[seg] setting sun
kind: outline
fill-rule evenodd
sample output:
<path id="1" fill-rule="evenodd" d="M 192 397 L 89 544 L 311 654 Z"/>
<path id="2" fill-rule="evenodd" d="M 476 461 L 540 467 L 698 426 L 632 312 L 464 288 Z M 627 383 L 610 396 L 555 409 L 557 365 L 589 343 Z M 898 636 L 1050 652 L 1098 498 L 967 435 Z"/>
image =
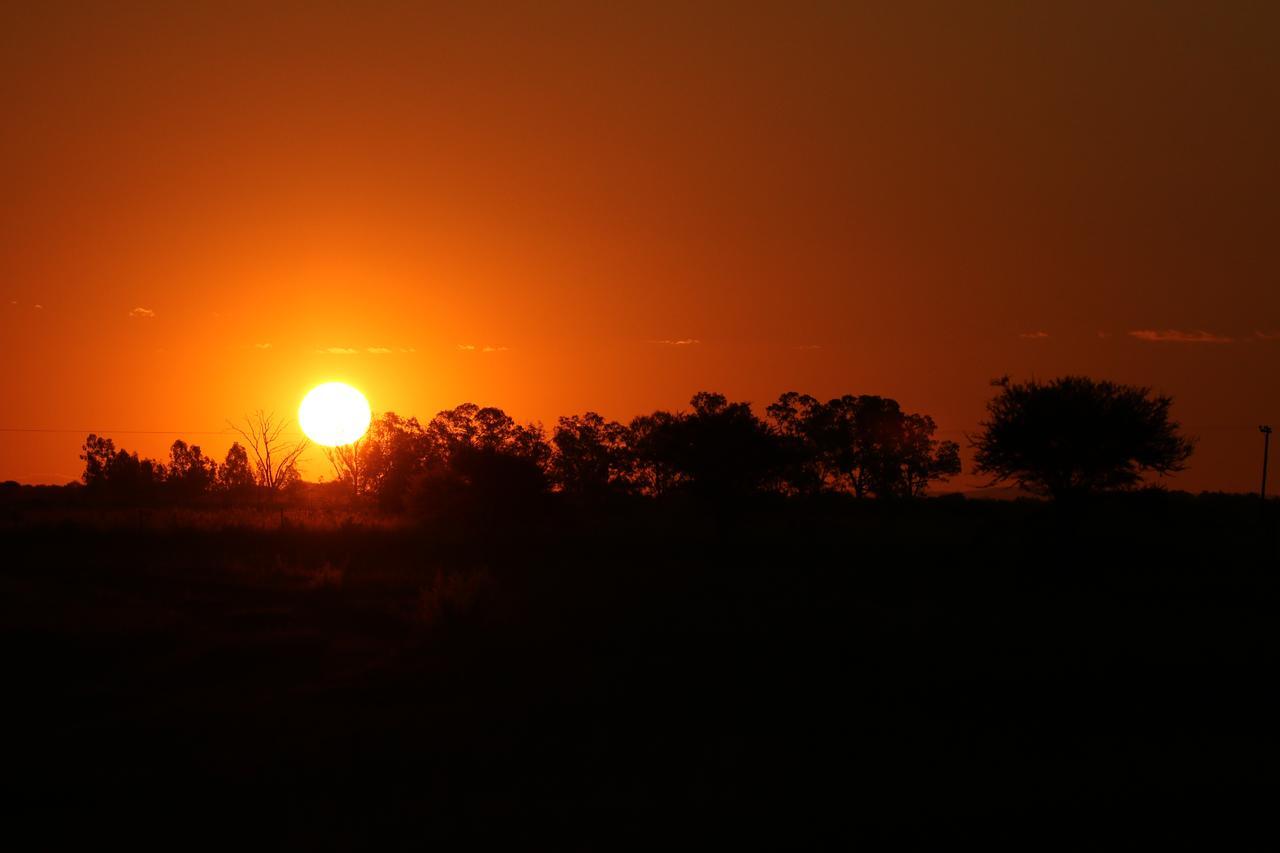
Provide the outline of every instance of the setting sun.
<path id="1" fill-rule="evenodd" d="M 371 411 L 368 401 L 360 391 L 345 383 L 329 382 L 318 386 L 309 392 L 303 400 L 298 411 L 299 424 L 307 437 L 317 444 L 332 447 L 350 444 L 361 438 L 365 433 L 371 421 Z"/>

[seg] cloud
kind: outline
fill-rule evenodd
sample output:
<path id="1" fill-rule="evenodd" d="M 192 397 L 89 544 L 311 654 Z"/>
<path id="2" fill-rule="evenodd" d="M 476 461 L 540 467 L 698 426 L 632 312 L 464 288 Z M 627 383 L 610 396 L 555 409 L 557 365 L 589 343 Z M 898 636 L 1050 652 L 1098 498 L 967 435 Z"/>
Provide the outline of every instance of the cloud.
<path id="1" fill-rule="evenodd" d="M 253 345 L 255 349 L 264 350 L 272 348 L 272 344 L 268 342 L 269 343 L 256 343 Z"/>
<path id="2" fill-rule="evenodd" d="M 36 309 L 43 309 L 44 305 L 38 303 L 33 306 Z M 153 311 L 152 314 L 154 313 Z"/>
<path id="3" fill-rule="evenodd" d="M 1280 331 L 1274 332 L 1255 331 L 1255 335 L 1257 339 L 1267 341 L 1280 340 Z"/>
<path id="4" fill-rule="evenodd" d="M 382 347 L 368 347 L 367 352 L 374 354 L 387 354 L 392 352 L 392 350 L 388 348 Z"/>
<path id="5" fill-rule="evenodd" d="M 496 347 L 487 345 L 483 347 L 482 352 L 486 353 L 507 351 L 509 348 L 505 346 Z"/>
<path id="6" fill-rule="evenodd" d="M 467 351 L 473 351 L 477 349 L 476 345 L 470 344 L 458 344 L 457 347 L 458 350 Z"/>
<path id="7" fill-rule="evenodd" d="M 129 312 L 129 316 L 133 318 L 138 318 L 147 319 L 154 318 L 157 314 L 154 310 L 143 307 L 136 307 Z M 37 305 L 36 307 L 41 307 Z"/>
<path id="8" fill-rule="evenodd" d="M 500 352 L 507 351 L 509 348 L 505 346 L 498 346 L 486 345 L 479 347 L 473 344 L 458 344 L 457 349 L 463 351 L 478 351 L 486 353 Z"/>
<path id="9" fill-rule="evenodd" d="M 407 348 L 400 348 L 400 353 L 415 353 L 416 349 L 412 347 Z"/>
<path id="10" fill-rule="evenodd" d="M 662 340 L 654 340 L 650 343 L 669 346 L 683 346 L 696 345 L 702 342 L 698 339 L 679 339 L 675 340 L 666 339 Z"/>
<path id="11" fill-rule="evenodd" d="M 1046 339 L 1050 337 L 1049 333 L 1039 330 L 1036 331 L 1020 333 L 1018 337 L 1023 339 L 1038 340 Z"/>
<path id="12" fill-rule="evenodd" d="M 1145 342 L 1168 343 L 1207 343 L 1218 344 L 1231 343 L 1233 338 L 1221 336 L 1202 330 L 1193 330 L 1189 331 L 1172 329 L 1164 330 L 1135 330 L 1127 333 L 1132 337 Z"/>
<path id="13" fill-rule="evenodd" d="M 332 347 L 318 350 L 315 352 L 323 354 L 346 355 L 358 354 L 359 350 L 354 348 Z"/>
<path id="14" fill-rule="evenodd" d="M 1112 334 L 1106 331 L 1100 330 L 1097 333 L 1097 337 L 1100 339 L 1108 339 Z"/>

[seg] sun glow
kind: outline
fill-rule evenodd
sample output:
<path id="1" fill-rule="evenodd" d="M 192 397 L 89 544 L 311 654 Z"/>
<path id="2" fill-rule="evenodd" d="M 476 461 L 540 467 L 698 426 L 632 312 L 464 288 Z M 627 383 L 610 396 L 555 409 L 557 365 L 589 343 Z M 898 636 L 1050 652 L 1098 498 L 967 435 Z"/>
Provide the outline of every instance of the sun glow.
<path id="1" fill-rule="evenodd" d="M 324 446 L 334 447 L 353 443 L 364 435 L 371 421 L 371 411 L 368 401 L 360 391 L 345 383 L 329 382 L 318 386 L 310 391 L 303 400 L 298 411 L 298 419 L 302 430 L 311 441 Z"/>

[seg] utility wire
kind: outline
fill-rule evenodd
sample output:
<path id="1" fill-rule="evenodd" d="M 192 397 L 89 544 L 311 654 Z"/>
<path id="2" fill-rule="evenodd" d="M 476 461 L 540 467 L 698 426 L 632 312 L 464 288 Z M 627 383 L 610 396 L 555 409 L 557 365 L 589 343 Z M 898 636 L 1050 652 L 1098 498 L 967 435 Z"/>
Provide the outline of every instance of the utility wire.
<path id="1" fill-rule="evenodd" d="M 215 431 L 207 430 L 140 430 L 118 429 L 73 429 L 51 428 L 22 428 L 0 427 L 0 432 L 17 433 L 37 433 L 104 434 L 165 435 L 230 435 L 234 432 L 229 429 Z M 285 433 L 295 435 L 300 434 L 297 430 L 292 430 Z"/>

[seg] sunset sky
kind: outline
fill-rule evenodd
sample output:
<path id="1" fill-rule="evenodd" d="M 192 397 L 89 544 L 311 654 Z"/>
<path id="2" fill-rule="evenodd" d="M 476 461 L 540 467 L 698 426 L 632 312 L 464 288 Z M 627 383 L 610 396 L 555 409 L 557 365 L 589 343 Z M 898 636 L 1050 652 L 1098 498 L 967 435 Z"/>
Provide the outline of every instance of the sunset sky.
<path id="1" fill-rule="evenodd" d="M 226 420 L 259 408 L 292 414 L 309 387 L 334 379 L 362 388 L 375 409 L 426 417 L 464 401 L 498 405 L 523 421 L 593 410 L 614 418 L 683 405 L 702 388 L 764 406 L 783 392 L 885 394 L 937 419 L 943 439 L 975 431 L 997 375 L 1023 379 L 1077 373 L 1154 387 L 1175 397 L 1174 416 L 1201 440 L 1190 470 L 1169 484 L 1197 489 L 1257 489 L 1262 423 L 1280 421 L 1280 4 L 1235 2 L 625 4 L 171 3 L 5 4 L 0 12 L 0 177 L 0 479 L 61 483 L 79 477 L 78 448 L 89 430 L 158 458 L 180 436 L 222 458 Z"/>

